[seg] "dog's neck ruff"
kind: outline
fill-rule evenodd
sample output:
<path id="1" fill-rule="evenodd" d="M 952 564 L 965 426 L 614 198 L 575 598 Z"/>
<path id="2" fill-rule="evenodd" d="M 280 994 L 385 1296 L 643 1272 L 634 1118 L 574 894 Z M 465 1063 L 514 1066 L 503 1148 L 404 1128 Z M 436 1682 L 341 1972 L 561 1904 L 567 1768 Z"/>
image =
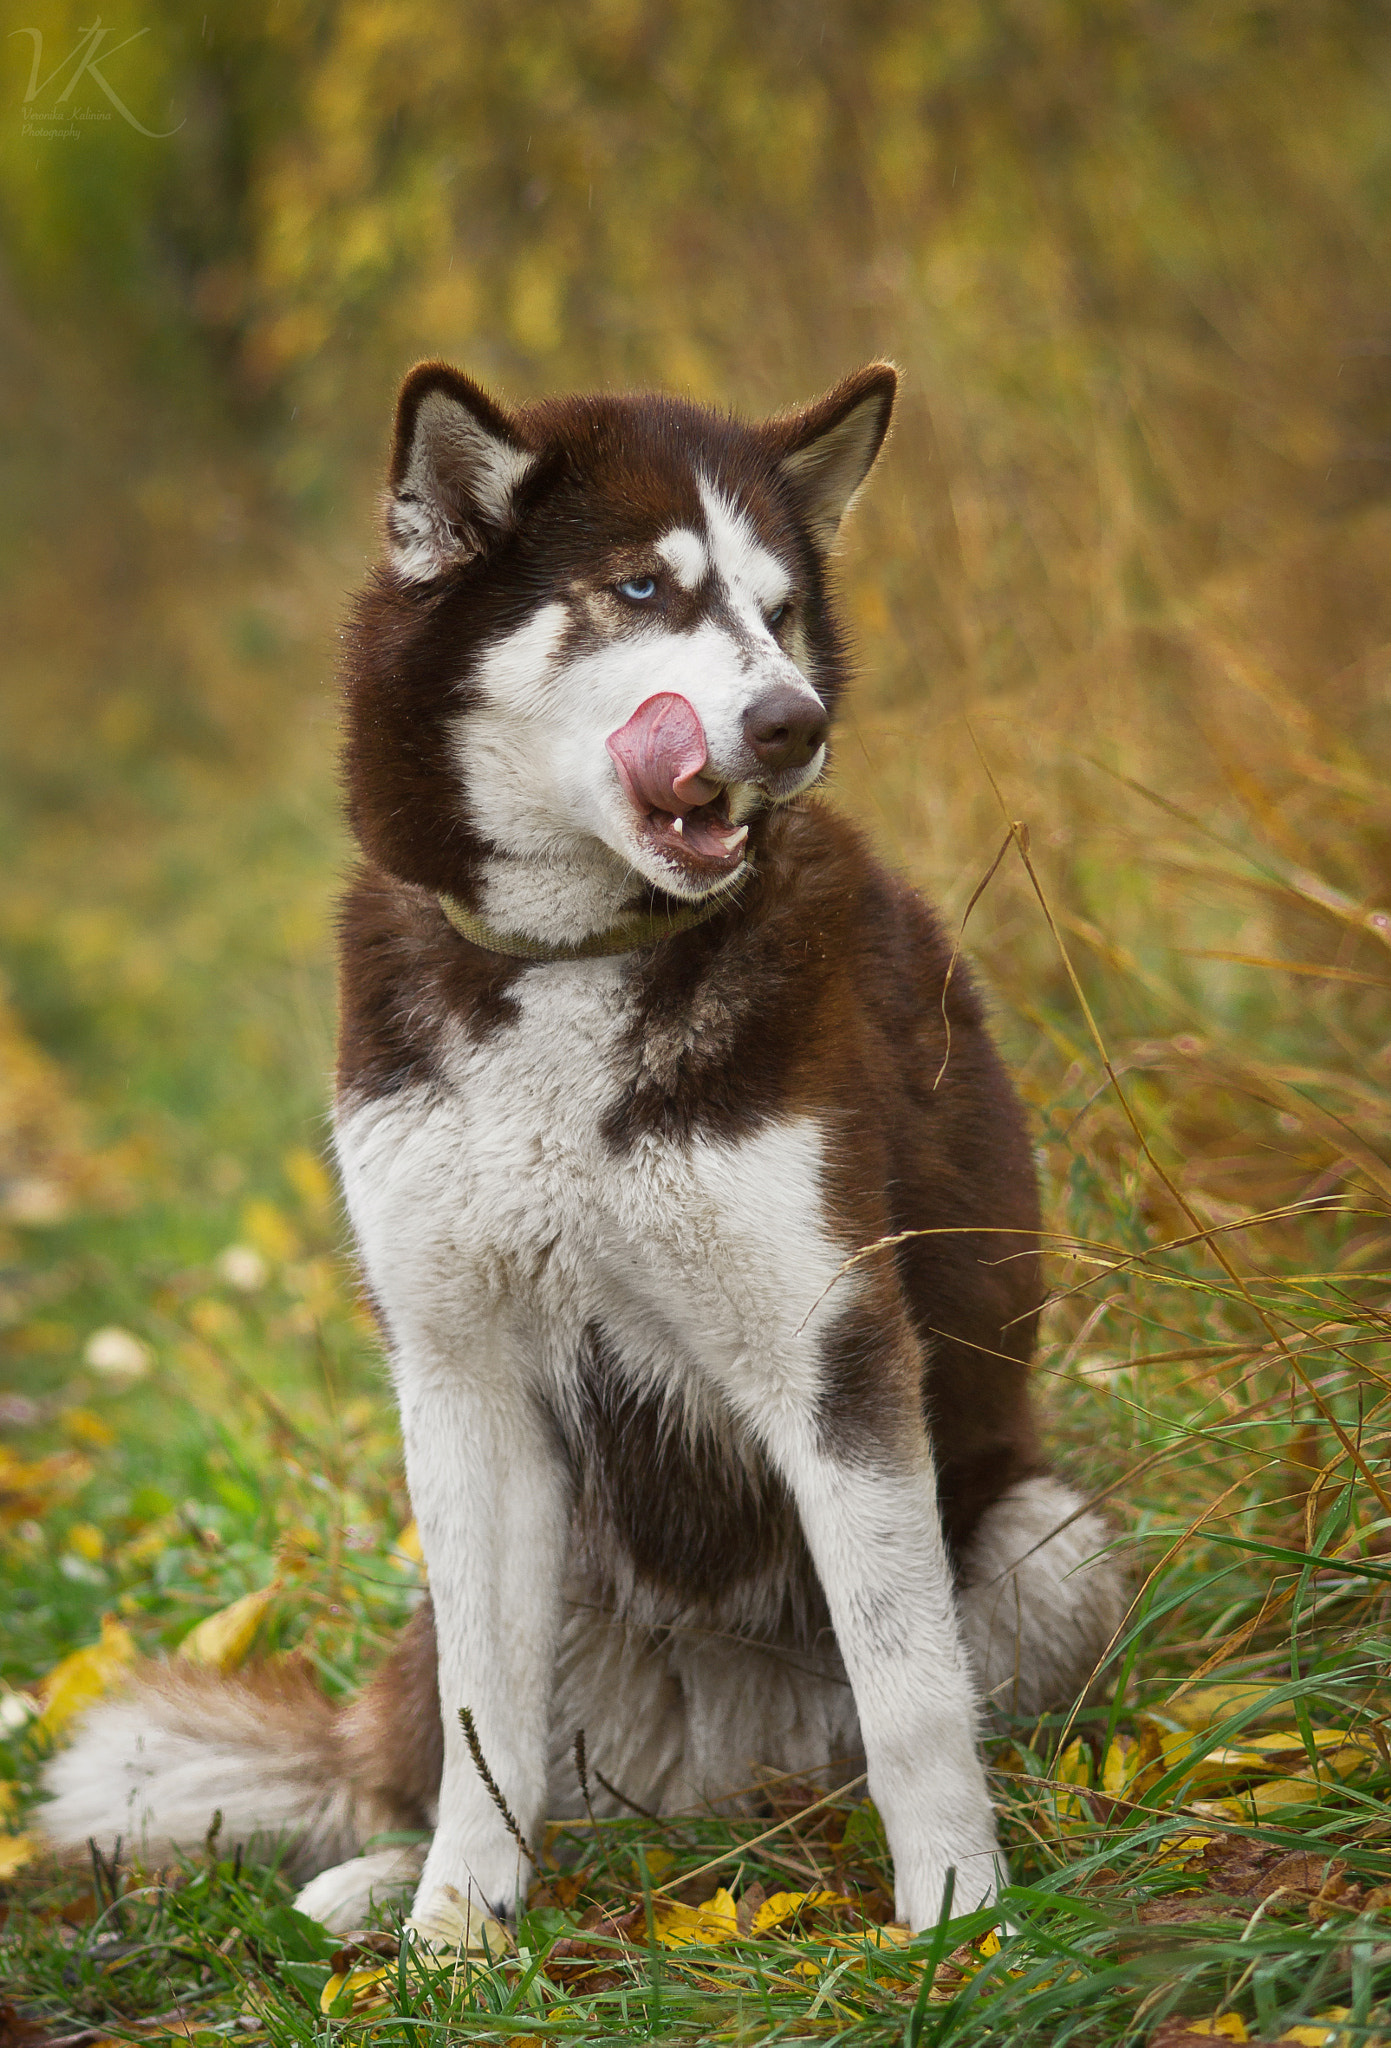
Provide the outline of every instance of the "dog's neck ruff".
<path id="1" fill-rule="evenodd" d="M 704 923 L 729 906 L 732 893 L 722 889 L 698 902 L 670 911 L 626 913 L 607 928 L 570 943 L 550 943 L 519 932 L 503 931 L 471 912 L 456 899 L 442 892 L 437 899 L 448 921 L 463 938 L 482 949 L 511 958 L 541 963 L 566 962 L 622 955 L 649 946 Z"/>

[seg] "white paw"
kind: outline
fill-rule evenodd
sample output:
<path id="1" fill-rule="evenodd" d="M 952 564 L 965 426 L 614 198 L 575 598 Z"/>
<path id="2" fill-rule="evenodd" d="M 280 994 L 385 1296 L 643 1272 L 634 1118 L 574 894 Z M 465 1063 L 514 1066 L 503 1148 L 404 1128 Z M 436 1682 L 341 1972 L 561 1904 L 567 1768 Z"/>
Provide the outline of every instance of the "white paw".
<path id="1" fill-rule="evenodd" d="M 446 1883 L 421 1889 L 405 1927 L 408 1935 L 437 1956 L 470 1955 L 495 1958 L 513 1949 L 512 1939 L 500 1920 L 473 1903 L 450 1884 Z"/>
<path id="2" fill-rule="evenodd" d="M 1009 1879 L 1002 1851 L 992 1842 L 974 1849 L 964 1849 L 955 1854 L 905 1858 L 895 1863 L 896 1917 L 917 1931 L 938 1925 L 946 1895 L 948 1869 L 954 1871 L 949 1915 L 954 1918 L 991 1903 Z"/>
<path id="3" fill-rule="evenodd" d="M 295 1908 L 336 1934 L 360 1929 L 376 1905 L 386 1905 L 403 1896 L 420 1875 L 425 1857 L 425 1845 L 399 1846 L 359 1856 L 322 1871 L 301 1889 L 294 1902 Z"/>

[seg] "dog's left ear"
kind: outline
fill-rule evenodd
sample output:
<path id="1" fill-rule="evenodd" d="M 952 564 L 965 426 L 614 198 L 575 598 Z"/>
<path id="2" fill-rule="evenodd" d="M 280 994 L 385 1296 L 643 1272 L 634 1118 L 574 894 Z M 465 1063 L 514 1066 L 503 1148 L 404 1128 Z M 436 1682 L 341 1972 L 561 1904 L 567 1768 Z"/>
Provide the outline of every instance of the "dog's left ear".
<path id="1" fill-rule="evenodd" d="M 831 545 L 842 520 L 867 477 L 887 434 L 898 384 L 897 372 L 891 364 L 880 362 L 855 372 L 810 406 L 768 422 L 764 430 L 778 452 L 779 466 L 817 545 L 824 551 Z"/>
<path id="2" fill-rule="evenodd" d="M 385 523 L 393 565 L 408 581 L 425 583 L 482 551 L 511 527 L 516 493 L 538 458 L 508 414 L 469 378 L 443 362 L 423 362 L 409 372 L 398 399 Z"/>

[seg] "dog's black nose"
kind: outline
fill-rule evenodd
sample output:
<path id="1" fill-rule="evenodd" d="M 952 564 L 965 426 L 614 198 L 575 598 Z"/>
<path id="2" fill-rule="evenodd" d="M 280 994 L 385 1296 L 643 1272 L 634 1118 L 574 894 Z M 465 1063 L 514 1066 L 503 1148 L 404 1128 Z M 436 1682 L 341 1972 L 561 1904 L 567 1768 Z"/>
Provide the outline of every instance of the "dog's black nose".
<path id="1" fill-rule="evenodd" d="M 743 717 L 743 737 L 762 766 L 775 772 L 805 768 L 827 738 L 828 718 L 822 706 L 810 691 L 787 684 L 779 684 L 760 697 Z"/>

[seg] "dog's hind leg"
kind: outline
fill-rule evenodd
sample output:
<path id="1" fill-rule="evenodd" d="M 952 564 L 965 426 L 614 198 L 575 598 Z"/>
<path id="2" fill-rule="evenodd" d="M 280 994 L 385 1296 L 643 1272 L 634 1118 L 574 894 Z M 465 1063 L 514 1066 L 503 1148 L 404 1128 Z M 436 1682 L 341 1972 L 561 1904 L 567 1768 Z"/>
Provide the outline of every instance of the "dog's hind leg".
<path id="1" fill-rule="evenodd" d="M 961 1567 L 957 1601 L 967 1650 L 982 1698 L 1006 1711 L 1031 1715 L 1068 1706 L 1090 1686 L 1122 1622 L 1125 1609 L 1124 1576 L 1116 1558 L 1105 1553 L 1112 1533 L 1099 1515 L 1083 1508 L 1080 1496 L 1056 1478 L 1042 1474 L 1016 1484 L 986 1511 L 967 1546 Z"/>

